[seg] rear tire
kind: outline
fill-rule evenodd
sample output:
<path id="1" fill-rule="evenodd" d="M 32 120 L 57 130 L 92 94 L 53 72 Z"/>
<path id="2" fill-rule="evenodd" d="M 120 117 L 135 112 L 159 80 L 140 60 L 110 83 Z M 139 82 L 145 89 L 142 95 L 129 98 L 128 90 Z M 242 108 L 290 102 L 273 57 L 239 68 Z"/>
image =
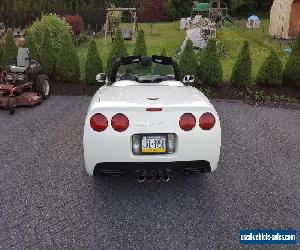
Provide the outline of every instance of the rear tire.
<path id="1" fill-rule="evenodd" d="M 15 99 L 14 97 L 10 97 L 8 100 L 8 104 L 7 105 L 10 115 L 14 115 L 15 113 Z"/>
<path id="2" fill-rule="evenodd" d="M 42 96 L 42 99 L 45 100 L 50 96 L 50 82 L 48 76 L 44 75 L 38 75 L 36 78 L 34 86 L 34 90 L 41 96 Z"/>

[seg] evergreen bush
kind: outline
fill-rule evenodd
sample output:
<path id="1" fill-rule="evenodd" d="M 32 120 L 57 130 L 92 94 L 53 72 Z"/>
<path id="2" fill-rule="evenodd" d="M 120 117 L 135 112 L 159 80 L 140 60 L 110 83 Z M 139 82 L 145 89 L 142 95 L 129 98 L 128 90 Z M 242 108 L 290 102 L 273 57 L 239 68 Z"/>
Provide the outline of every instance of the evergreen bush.
<path id="1" fill-rule="evenodd" d="M 207 45 L 204 51 L 200 52 L 199 57 L 199 63 L 197 71 L 197 78 L 207 84 L 211 86 L 218 86 L 223 83 L 223 72 L 222 65 L 219 58 L 217 51 L 216 40 L 212 38 L 212 39 L 209 40 Z"/>
<path id="2" fill-rule="evenodd" d="M 271 51 L 269 56 L 266 59 L 262 65 L 257 76 L 257 80 L 256 81 L 258 84 L 270 86 L 277 86 L 281 85 L 282 81 L 283 73 L 283 65 L 278 55 L 273 51 Z"/>
<path id="3" fill-rule="evenodd" d="M 74 82 L 74 81 L 78 81 L 80 78 L 80 72 L 79 61 L 75 48 L 73 41 L 69 33 L 67 31 L 63 36 L 61 47 L 58 54 L 57 61 L 57 73 L 60 79 L 62 80 Z"/>
<path id="4" fill-rule="evenodd" d="M 6 46 L 5 46 L 2 58 L 2 65 L 5 66 L 10 65 L 13 63 L 15 63 L 15 60 L 14 60 L 17 56 L 17 50 L 14 39 L 13 32 L 10 28 L 7 33 L 6 42 Z"/>
<path id="5" fill-rule="evenodd" d="M 236 87 L 242 87 L 247 85 L 251 83 L 251 76 L 252 62 L 251 60 L 248 41 L 245 41 L 238 57 L 237 61 L 236 61 L 232 72 L 231 79 L 231 84 Z"/>
<path id="6" fill-rule="evenodd" d="M 195 53 L 193 47 L 193 42 L 189 39 L 188 39 L 185 47 L 180 58 L 179 66 L 181 73 L 182 77 L 184 77 L 186 75 L 192 75 L 196 76 L 197 71 L 197 67 L 198 63 L 197 62 Z"/>
<path id="7" fill-rule="evenodd" d="M 107 75 L 110 76 L 113 65 L 118 58 L 128 56 L 128 55 L 124 41 L 121 30 L 117 30 L 116 35 L 111 48 L 110 53 L 107 60 Z"/>
<path id="8" fill-rule="evenodd" d="M 134 56 L 147 56 L 147 47 L 146 45 L 144 32 L 143 30 L 139 30 L 137 36 L 135 47 L 133 53 Z"/>
<path id="9" fill-rule="evenodd" d="M 102 72 L 103 72 L 103 68 L 101 59 L 99 53 L 97 49 L 96 42 L 93 40 L 91 40 L 88 52 L 87 57 L 85 68 L 85 79 L 88 84 L 97 84 L 96 77 L 96 75 Z"/>
<path id="10" fill-rule="evenodd" d="M 45 30 L 41 48 L 40 51 L 40 62 L 42 65 L 44 72 L 50 76 L 54 76 L 56 71 L 56 60 L 55 51 L 53 47 L 51 37 L 50 31 L 47 27 Z"/>

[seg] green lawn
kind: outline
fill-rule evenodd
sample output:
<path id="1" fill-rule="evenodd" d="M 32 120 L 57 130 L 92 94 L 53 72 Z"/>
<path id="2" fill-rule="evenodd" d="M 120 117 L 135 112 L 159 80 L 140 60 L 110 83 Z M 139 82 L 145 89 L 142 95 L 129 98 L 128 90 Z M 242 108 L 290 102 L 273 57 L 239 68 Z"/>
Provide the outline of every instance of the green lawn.
<path id="1" fill-rule="evenodd" d="M 227 25 L 223 28 L 218 30 L 217 35 L 218 38 L 229 53 L 229 57 L 221 60 L 222 62 L 225 80 L 229 80 L 233 66 L 237 58 L 240 49 L 244 40 L 248 40 L 250 44 L 250 51 L 253 64 L 253 79 L 255 78 L 261 65 L 271 49 L 278 51 L 283 61 L 287 61 L 283 51 L 285 47 L 290 47 L 290 45 L 286 43 L 282 43 L 268 36 L 269 19 L 264 19 L 261 23 L 261 29 L 252 31 L 245 28 L 245 21 L 237 21 L 232 25 Z M 179 22 L 171 22 L 169 23 L 163 23 L 155 24 L 153 35 L 150 32 L 150 24 L 140 24 L 139 28 L 145 31 L 147 47 L 148 47 L 148 55 L 159 54 L 165 48 L 169 56 L 175 57 L 176 51 L 181 45 L 185 37 L 185 31 L 179 31 Z M 102 60 L 105 66 L 111 46 L 110 36 L 107 40 L 107 45 L 105 45 L 104 38 L 100 39 L 96 39 L 97 44 Z M 83 44 L 78 49 L 78 53 L 80 60 L 81 75 L 84 76 L 84 67 L 88 48 L 88 44 Z M 126 42 L 126 43 L 129 54 L 133 53 L 134 41 Z M 125 26 L 129 27 L 129 25 L 123 24 Z"/>

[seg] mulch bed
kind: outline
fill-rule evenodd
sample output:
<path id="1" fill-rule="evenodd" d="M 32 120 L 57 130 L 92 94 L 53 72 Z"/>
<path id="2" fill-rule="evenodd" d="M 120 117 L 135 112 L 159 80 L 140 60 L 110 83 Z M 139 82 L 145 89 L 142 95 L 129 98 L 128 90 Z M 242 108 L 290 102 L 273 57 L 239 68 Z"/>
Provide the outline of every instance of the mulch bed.
<path id="1" fill-rule="evenodd" d="M 225 84 L 217 88 L 213 88 L 205 85 L 201 85 L 201 88 L 206 95 L 211 98 L 217 99 L 236 100 L 242 100 L 248 104 L 257 106 L 259 105 L 275 107 L 280 107 L 293 108 L 300 109 L 300 89 L 288 86 L 273 87 L 271 88 L 259 86 L 252 85 L 244 89 L 240 89 L 231 87 L 227 82 Z M 87 85 L 84 81 L 80 82 L 70 83 L 59 81 L 51 81 L 51 91 L 52 95 L 57 96 L 93 96 L 97 90 L 102 86 L 100 85 Z M 263 91 L 265 95 L 273 95 L 291 97 L 296 99 L 299 103 L 266 102 L 268 103 L 258 102 L 254 97 L 256 91 Z M 241 92 L 248 97 L 241 96 Z"/>

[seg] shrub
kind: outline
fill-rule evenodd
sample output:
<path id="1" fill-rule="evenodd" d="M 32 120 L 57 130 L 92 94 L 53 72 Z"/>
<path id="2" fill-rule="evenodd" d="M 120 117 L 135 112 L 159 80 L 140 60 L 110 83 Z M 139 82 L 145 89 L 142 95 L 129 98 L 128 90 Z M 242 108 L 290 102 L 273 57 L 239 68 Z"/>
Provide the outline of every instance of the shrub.
<path id="1" fill-rule="evenodd" d="M 103 72 L 103 68 L 101 59 L 99 53 L 97 49 L 96 43 L 93 39 L 90 43 L 89 50 L 88 49 L 87 59 L 85 67 L 85 78 L 87 83 L 90 84 L 96 84 L 96 75 L 99 73 Z"/>
<path id="2" fill-rule="evenodd" d="M 292 85 L 296 87 L 300 87 L 300 34 L 299 34 L 294 44 L 292 52 L 286 64 L 284 72 L 284 83 L 287 84 Z"/>
<path id="3" fill-rule="evenodd" d="M 89 39 L 88 35 L 84 32 L 80 33 L 78 38 L 79 44 L 83 43 L 87 43 L 89 40 Z"/>
<path id="4" fill-rule="evenodd" d="M 14 39 L 13 32 L 10 28 L 7 33 L 6 42 L 6 46 L 4 49 L 2 60 L 2 65 L 5 66 L 9 65 L 14 62 L 13 61 L 12 59 L 17 57 L 17 50 Z"/>
<path id="5" fill-rule="evenodd" d="M 278 55 L 273 51 L 271 51 L 269 56 L 266 59 L 262 65 L 259 71 L 257 78 L 257 83 L 259 84 L 273 86 L 277 86 L 281 85 L 282 81 L 283 73 L 283 65 Z"/>
<path id="6" fill-rule="evenodd" d="M 81 16 L 79 15 L 66 15 L 65 17 L 64 15 L 64 20 L 71 26 L 72 30 L 77 37 L 82 31 L 83 33 L 84 27 L 84 22 Z"/>
<path id="7" fill-rule="evenodd" d="M 70 25 L 64 20 L 58 16 L 53 14 L 49 15 L 44 16 L 39 20 L 35 21 L 31 26 L 26 32 L 26 42 L 31 45 L 36 46 L 38 50 L 40 50 L 44 35 L 45 30 L 48 28 L 50 32 L 52 44 L 56 54 L 59 52 L 62 42 L 63 37 L 65 33 L 69 33 L 73 40 L 74 34 L 72 30 Z"/>
<path id="8" fill-rule="evenodd" d="M 250 56 L 249 47 L 249 42 L 245 41 L 239 55 L 237 60 L 235 63 L 231 77 L 231 84 L 236 87 L 240 87 L 245 86 L 251 83 L 251 74 L 252 64 Z"/>
<path id="9" fill-rule="evenodd" d="M 57 65 L 57 73 L 59 77 L 61 80 L 72 81 L 78 81 L 80 77 L 79 59 L 78 58 L 73 41 L 71 38 L 70 34 L 68 32 L 63 34 L 62 44 L 58 54 Z"/>
<path id="10" fill-rule="evenodd" d="M 56 62 L 55 51 L 52 44 L 51 35 L 49 29 L 47 28 L 44 35 L 40 52 L 40 61 L 46 74 L 50 75 L 51 76 L 55 75 L 56 70 Z"/>
<path id="11" fill-rule="evenodd" d="M 124 41 L 121 30 L 117 30 L 115 39 L 114 40 L 111 48 L 110 53 L 107 60 L 107 74 L 110 76 L 113 64 L 114 64 L 117 59 L 121 57 L 128 56 L 128 55 Z"/>
<path id="12" fill-rule="evenodd" d="M 197 72 L 197 62 L 195 53 L 193 47 L 193 42 L 189 39 L 188 39 L 185 47 L 180 58 L 179 66 L 182 76 L 189 75 L 193 75 L 195 76 Z"/>
<path id="13" fill-rule="evenodd" d="M 147 49 L 146 45 L 144 32 L 143 30 L 139 30 L 138 33 L 136 42 L 135 47 L 133 53 L 134 56 L 147 56 Z"/>
<path id="14" fill-rule="evenodd" d="M 164 65 L 158 64 L 156 64 L 153 69 L 153 74 L 155 75 L 159 75 L 163 76 L 169 74 L 170 74 L 170 72 L 169 68 Z M 167 54 L 165 48 L 164 48 L 160 54 L 162 56 L 167 56 Z"/>
<path id="15" fill-rule="evenodd" d="M 203 80 L 203 82 L 211 86 L 219 86 L 223 81 L 223 71 L 221 63 L 218 55 L 217 50 L 216 40 L 214 39 L 210 39 L 206 47 L 203 52 L 200 53 L 199 57 L 200 57 L 199 61 L 200 61 L 197 71 L 198 77 L 199 79 Z"/>

